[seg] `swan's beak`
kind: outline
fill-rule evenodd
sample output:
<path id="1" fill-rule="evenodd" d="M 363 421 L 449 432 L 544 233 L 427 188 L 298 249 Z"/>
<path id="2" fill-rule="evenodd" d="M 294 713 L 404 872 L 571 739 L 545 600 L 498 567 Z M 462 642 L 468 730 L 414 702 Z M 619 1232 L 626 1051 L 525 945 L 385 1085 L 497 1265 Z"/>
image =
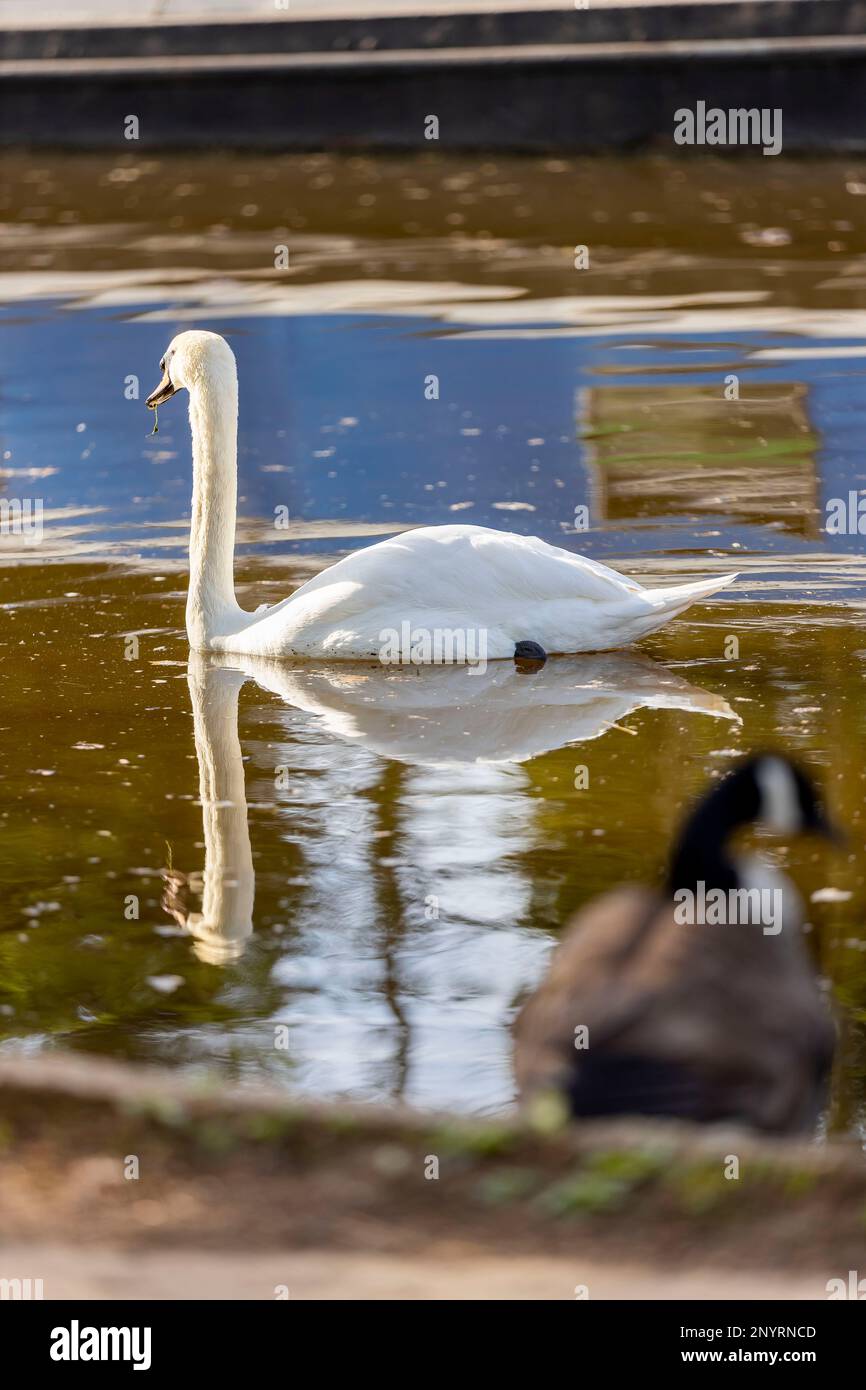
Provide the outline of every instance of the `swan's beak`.
<path id="1" fill-rule="evenodd" d="M 173 396 L 178 388 L 174 386 L 167 372 L 165 372 L 161 381 L 156 389 L 147 397 L 146 402 L 147 407 L 153 409 L 162 404 Z"/>

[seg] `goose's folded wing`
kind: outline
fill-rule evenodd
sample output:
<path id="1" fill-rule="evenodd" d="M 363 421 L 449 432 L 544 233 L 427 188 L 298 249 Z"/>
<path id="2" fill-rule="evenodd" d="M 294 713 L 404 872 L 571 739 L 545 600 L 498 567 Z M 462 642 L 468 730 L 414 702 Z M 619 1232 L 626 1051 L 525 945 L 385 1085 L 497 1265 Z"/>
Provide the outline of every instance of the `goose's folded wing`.
<path id="1" fill-rule="evenodd" d="M 572 920 L 552 958 L 548 974 L 524 1006 L 517 1020 L 515 1064 L 519 1088 L 524 1095 L 567 1085 L 576 1064 L 586 1052 L 607 1047 L 612 1036 L 631 1023 L 634 1015 L 667 989 L 677 973 L 677 939 L 657 930 L 656 922 L 669 916 L 657 895 L 638 887 L 623 887 L 591 903 Z"/>
<path id="2" fill-rule="evenodd" d="M 748 926 L 706 925 L 689 929 L 677 924 L 671 905 L 642 890 L 620 889 L 584 908 L 568 930 L 544 981 L 525 1006 L 516 1027 L 516 1072 L 523 1099 L 554 1088 L 568 1095 L 574 1115 L 636 1114 L 687 1117 L 705 1122 L 736 1118 L 763 1129 L 786 1132 L 808 1127 L 814 1121 L 832 1041 L 832 1029 L 808 960 L 782 939 L 754 933 Z"/>

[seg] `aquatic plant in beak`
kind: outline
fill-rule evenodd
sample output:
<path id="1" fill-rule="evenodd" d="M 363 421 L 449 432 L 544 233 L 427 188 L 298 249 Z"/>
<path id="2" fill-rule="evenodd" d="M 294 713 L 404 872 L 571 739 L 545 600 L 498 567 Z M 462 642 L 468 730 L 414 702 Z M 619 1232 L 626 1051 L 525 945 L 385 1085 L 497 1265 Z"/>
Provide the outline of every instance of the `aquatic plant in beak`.
<path id="1" fill-rule="evenodd" d="M 147 397 L 146 402 L 147 407 L 154 411 L 154 425 L 151 434 L 155 435 L 159 433 L 158 418 L 158 405 L 170 399 L 178 388 L 172 381 L 169 366 L 169 362 L 172 355 L 171 347 L 159 364 L 163 374 L 162 380 L 152 393 Z"/>

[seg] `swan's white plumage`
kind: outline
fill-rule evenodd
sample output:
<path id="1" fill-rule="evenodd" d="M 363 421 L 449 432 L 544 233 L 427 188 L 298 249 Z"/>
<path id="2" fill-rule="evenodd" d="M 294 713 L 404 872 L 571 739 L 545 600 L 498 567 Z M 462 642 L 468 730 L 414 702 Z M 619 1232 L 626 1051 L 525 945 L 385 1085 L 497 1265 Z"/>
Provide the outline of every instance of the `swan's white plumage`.
<path id="1" fill-rule="evenodd" d="M 459 632 L 476 634 L 466 647 L 491 659 L 512 658 L 518 641 L 536 641 L 549 653 L 604 651 L 628 645 L 665 624 L 695 602 L 732 583 L 731 574 L 671 588 L 647 589 L 601 564 L 531 537 L 518 536 L 478 526 L 454 525 L 420 528 L 357 551 L 324 571 L 274 607 L 245 614 L 237 605 L 231 580 L 235 528 L 237 380 L 233 353 L 219 335 L 194 330 L 177 335 L 165 355 L 171 384 L 189 389 L 194 468 L 187 631 L 193 649 L 268 657 L 322 657 L 344 659 L 379 657 L 391 631 Z"/>
<path id="2" fill-rule="evenodd" d="M 731 576 L 666 591 L 647 590 L 602 565 L 531 537 L 523 537 L 475 526 L 455 525 L 417 529 L 353 553 L 302 586 L 292 597 L 256 618 L 244 631 L 215 639 L 212 650 L 268 656 L 289 655 L 352 658 L 379 656 L 388 631 L 399 631 L 405 622 L 411 630 L 483 631 L 488 659 L 513 658 L 516 642 L 532 639 L 550 653 L 597 651 L 625 646 L 655 629 L 691 603 L 730 582 Z"/>

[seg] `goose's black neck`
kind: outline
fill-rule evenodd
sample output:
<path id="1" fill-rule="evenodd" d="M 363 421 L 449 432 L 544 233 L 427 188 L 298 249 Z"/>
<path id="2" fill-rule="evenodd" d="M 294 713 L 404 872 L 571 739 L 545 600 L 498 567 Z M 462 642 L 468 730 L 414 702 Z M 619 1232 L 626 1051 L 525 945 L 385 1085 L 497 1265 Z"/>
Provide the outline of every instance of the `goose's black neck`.
<path id="1" fill-rule="evenodd" d="M 724 779 L 698 806 L 686 822 L 674 847 L 667 879 L 667 888 L 672 893 L 681 888 L 694 889 L 698 882 L 703 882 L 707 889 L 718 888 L 726 891 L 738 886 L 736 868 L 726 849 L 728 839 L 737 828 L 755 819 L 759 811 L 759 795 L 752 776 L 734 775 Z"/>

